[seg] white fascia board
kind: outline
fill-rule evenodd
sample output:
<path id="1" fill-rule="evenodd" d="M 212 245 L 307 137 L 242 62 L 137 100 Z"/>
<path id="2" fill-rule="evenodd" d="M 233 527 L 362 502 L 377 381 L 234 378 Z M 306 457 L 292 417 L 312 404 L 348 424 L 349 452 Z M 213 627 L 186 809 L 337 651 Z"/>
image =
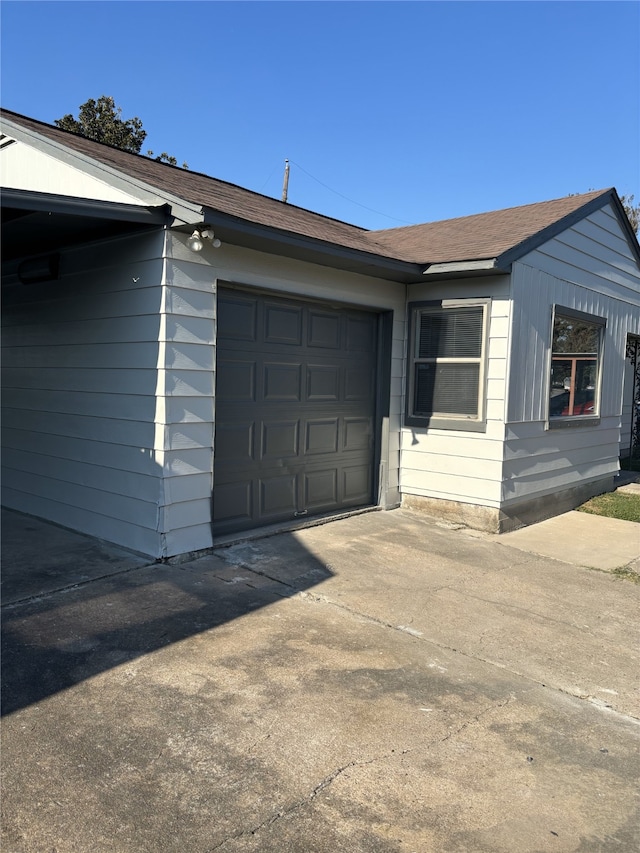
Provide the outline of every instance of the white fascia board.
<path id="1" fill-rule="evenodd" d="M 172 214 L 179 224 L 196 224 L 202 222 L 202 207 L 188 202 L 173 194 L 161 192 L 158 188 L 124 174 L 117 169 L 69 148 L 8 120 L 4 119 L 2 123 L 4 133 L 10 130 L 10 135 L 18 141 L 32 146 L 36 149 L 80 170 L 105 183 L 131 195 L 143 206 L 157 206 L 168 203 L 171 207 Z"/>
<path id="2" fill-rule="evenodd" d="M 456 262 L 438 263 L 433 264 L 424 270 L 423 275 L 440 275 L 448 273 L 469 272 L 484 270 L 493 270 L 497 269 L 496 257 L 491 259 L 487 259 L 471 261 Z"/>

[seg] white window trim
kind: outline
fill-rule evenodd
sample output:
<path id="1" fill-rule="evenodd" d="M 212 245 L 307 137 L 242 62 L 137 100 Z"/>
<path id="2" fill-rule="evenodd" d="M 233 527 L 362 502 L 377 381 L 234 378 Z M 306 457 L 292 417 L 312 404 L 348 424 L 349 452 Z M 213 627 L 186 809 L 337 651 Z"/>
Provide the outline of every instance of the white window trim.
<path id="1" fill-rule="evenodd" d="M 408 307 L 408 323 L 409 335 L 407 347 L 407 371 L 405 413 L 405 424 L 409 426 L 435 429 L 486 432 L 486 384 L 488 368 L 488 341 L 491 299 L 487 297 L 466 299 L 451 299 L 409 302 Z M 453 413 L 449 414 L 415 415 L 412 410 L 414 400 L 416 364 L 434 361 L 438 363 L 479 363 L 478 398 L 478 416 L 472 416 Z M 451 309 L 467 307 L 483 307 L 481 350 L 479 358 L 455 358 L 421 359 L 417 357 L 418 338 L 417 326 L 420 313 L 426 309 Z"/>

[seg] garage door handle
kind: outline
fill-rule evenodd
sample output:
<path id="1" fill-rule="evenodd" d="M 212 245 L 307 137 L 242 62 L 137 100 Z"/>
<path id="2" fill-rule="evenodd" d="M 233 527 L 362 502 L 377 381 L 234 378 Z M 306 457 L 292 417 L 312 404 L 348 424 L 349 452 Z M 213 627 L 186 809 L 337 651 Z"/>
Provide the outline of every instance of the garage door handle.
<path id="1" fill-rule="evenodd" d="M 305 516 L 308 512 L 308 510 L 306 508 L 305 510 L 299 511 L 295 511 L 294 513 L 294 517 L 296 517 Z"/>

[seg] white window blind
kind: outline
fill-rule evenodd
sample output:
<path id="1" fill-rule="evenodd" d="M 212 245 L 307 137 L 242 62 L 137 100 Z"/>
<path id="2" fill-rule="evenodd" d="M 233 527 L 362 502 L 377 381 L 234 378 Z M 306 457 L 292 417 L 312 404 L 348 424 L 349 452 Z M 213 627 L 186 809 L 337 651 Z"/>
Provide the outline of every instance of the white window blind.
<path id="1" fill-rule="evenodd" d="M 483 370 L 485 319 L 486 305 L 477 304 L 469 306 L 415 308 L 413 327 L 414 333 L 413 349 L 411 410 L 409 414 L 414 417 L 438 417 L 468 419 L 479 419 L 482 414 L 482 400 L 481 387 Z"/>

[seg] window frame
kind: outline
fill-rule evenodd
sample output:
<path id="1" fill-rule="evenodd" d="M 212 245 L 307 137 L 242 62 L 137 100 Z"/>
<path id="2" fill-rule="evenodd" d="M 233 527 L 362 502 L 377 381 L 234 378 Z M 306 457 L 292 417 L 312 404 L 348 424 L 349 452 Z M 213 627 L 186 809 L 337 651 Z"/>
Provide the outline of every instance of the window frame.
<path id="1" fill-rule="evenodd" d="M 488 339 L 491 299 L 487 297 L 415 301 L 408 303 L 408 311 L 407 368 L 405 388 L 405 425 L 409 426 L 435 429 L 486 432 L 486 414 L 488 351 Z M 439 359 L 445 363 L 474 363 L 479 365 L 478 389 L 478 414 L 474 417 L 462 414 L 448 413 L 433 413 L 425 415 L 416 415 L 413 410 L 417 364 L 429 362 L 438 363 Z M 422 313 L 437 313 L 441 311 L 480 307 L 483 313 L 482 322 L 481 350 L 479 357 L 441 358 L 421 358 L 417 355 L 419 343 L 418 328 L 419 319 Z"/>
<path id="2" fill-rule="evenodd" d="M 555 303 L 552 307 L 551 318 L 549 353 L 547 372 L 546 404 L 547 410 L 547 429 L 554 429 L 573 428 L 583 426 L 597 426 L 601 420 L 601 399 L 602 369 L 604 361 L 604 349 L 606 326 L 607 322 L 606 318 L 584 312 L 561 305 Z M 553 345 L 555 325 L 557 317 L 576 320 L 586 323 L 596 328 L 598 333 L 598 344 L 596 364 L 596 380 L 594 390 L 594 412 L 590 414 L 551 415 L 552 368 L 554 357 Z M 558 357 L 564 354 L 558 353 Z"/>

